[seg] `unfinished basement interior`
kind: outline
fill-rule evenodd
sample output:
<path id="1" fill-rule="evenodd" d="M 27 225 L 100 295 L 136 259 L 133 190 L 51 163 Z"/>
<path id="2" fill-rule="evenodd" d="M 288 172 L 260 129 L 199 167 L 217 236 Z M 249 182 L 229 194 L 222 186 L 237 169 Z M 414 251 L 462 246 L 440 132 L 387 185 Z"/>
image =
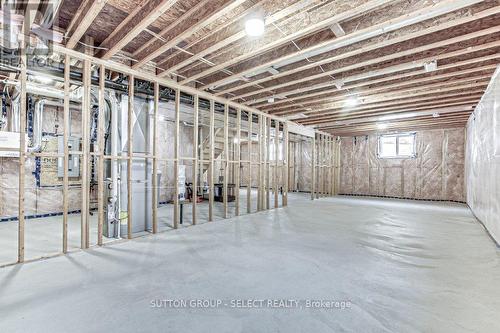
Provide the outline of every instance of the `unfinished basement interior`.
<path id="1" fill-rule="evenodd" d="M 0 125 L 0 332 L 385 332 L 500 332 L 500 0 L 1 0 Z"/>

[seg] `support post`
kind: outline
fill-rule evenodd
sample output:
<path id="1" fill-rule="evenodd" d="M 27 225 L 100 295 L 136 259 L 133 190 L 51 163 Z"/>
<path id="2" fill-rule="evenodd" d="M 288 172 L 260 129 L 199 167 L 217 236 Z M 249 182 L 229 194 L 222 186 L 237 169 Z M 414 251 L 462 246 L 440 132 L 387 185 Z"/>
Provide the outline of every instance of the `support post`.
<path id="1" fill-rule="evenodd" d="M 235 148 L 236 158 L 236 162 L 234 167 L 236 168 L 235 177 L 235 215 L 238 216 L 240 215 L 240 179 L 241 157 L 241 148 L 240 150 L 241 144 L 241 109 L 237 108 L 237 122 L 236 127 L 237 125 L 236 142 Z"/>
<path id="2" fill-rule="evenodd" d="M 265 154 L 266 170 L 265 175 L 266 173 L 266 196 L 265 209 L 270 209 L 270 188 L 271 184 L 270 161 L 270 147 L 271 143 L 270 140 L 271 118 L 266 118 L 267 127 L 266 128 L 266 141 Z"/>
<path id="3" fill-rule="evenodd" d="M 278 208 L 279 206 L 279 173 L 278 175 L 279 168 L 279 136 L 280 122 L 276 120 L 274 120 L 275 127 L 274 138 L 274 166 L 273 179 L 274 201 L 274 208 Z"/>
<path id="4" fill-rule="evenodd" d="M 63 176 L 63 227 L 62 231 L 63 235 L 62 250 L 63 253 L 67 253 L 68 247 L 68 200 L 69 180 L 68 176 L 69 162 L 69 138 L 70 116 L 70 64 L 71 60 L 69 55 L 65 55 L 64 78 L 64 98 L 63 105 L 64 103 L 63 120 L 63 142 L 64 146 L 63 169 L 64 167 Z"/>
<path id="5" fill-rule="evenodd" d="M 153 160 L 152 193 L 152 215 L 152 231 L 155 235 L 158 231 L 158 151 L 157 147 L 158 127 L 158 120 L 159 98 L 159 86 L 158 82 L 154 82 L 154 99 L 153 122 L 153 147 L 152 151 L 153 155 Z"/>
<path id="6" fill-rule="evenodd" d="M 224 162 L 223 197 L 223 215 L 224 219 L 228 218 L 228 189 L 229 167 L 229 146 L 228 131 L 229 123 L 228 125 L 229 117 L 229 107 L 227 103 L 224 107 Z"/>
<path id="7" fill-rule="evenodd" d="M 210 125 L 209 134 L 209 143 L 210 147 L 209 156 L 209 171 L 208 175 L 209 179 L 209 222 L 213 221 L 213 216 L 214 194 L 214 144 L 215 140 L 214 135 L 214 101 L 210 99 L 210 114 L 209 127 Z"/>
<path id="8" fill-rule="evenodd" d="M 128 148 L 127 171 L 127 238 L 130 239 L 132 238 L 132 216 L 133 212 L 132 181 L 133 149 L 133 129 L 134 121 L 133 117 L 135 113 L 134 110 L 134 91 L 135 79 L 133 75 L 129 75 L 128 102 L 128 121 L 127 134 Z"/>
<path id="9" fill-rule="evenodd" d="M 18 251 L 17 262 L 20 263 L 24 262 L 25 256 L 25 175 L 26 153 L 26 113 L 27 91 L 26 87 L 27 79 L 27 67 L 26 44 L 25 40 L 26 36 L 21 34 L 20 37 L 21 48 L 20 61 L 20 76 L 21 92 L 20 101 L 21 105 L 20 110 L 20 135 L 19 158 L 19 177 L 18 181 L 19 185 L 18 194 Z"/>
<path id="10" fill-rule="evenodd" d="M 248 173 L 247 196 L 247 213 L 250 214 L 251 212 L 251 205 L 252 183 L 252 148 L 253 144 L 252 142 L 253 120 L 253 116 L 252 112 L 248 112 L 248 131 L 247 135 L 248 139 L 248 162 L 249 160 L 248 167 Z"/>
<path id="11" fill-rule="evenodd" d="M 98 153 L 96 157 L 98 158 L 98 220 L 98 245 L 102 247 L 103 241 L 103 234 L 104 212 L 104 157 L 105 153 L 104 140 L 104 119 L 105 101 L 104 97 L 105 89 L 105 69 L 104 65 L 100 65 L 99 70 L 99 102 L 98 125 Z"/>
<path id="12" fill-rule="evenodd" d="M 312 170 L 311 193 L 311 200 L 313 200 L 315 199 L 316 177 L 316 133 L 312 141 Z"/>
<path id="13" fill-rule="evenodd" d="M 174 229 L 178 229 L 179 219 L 179 146 L 180 124 L 180 90 L 176 88 L 175 97 L 175 117 L 174 140 L 174 194 L 174 212 L 173 221 Z"/>
<path id="14" fill-rule="evenodd" d="M 198 139 L 199 130 L 198 128 L 199 100 L 198 95 L 193 96 L 194 102 L 194 108 L 193 113 L 194 117 L 193 132 L 193 143 L 194 141 L 193 150 L 193 178 L 192 185 L 193 183 L 192 192 L 192 222 L 195 226 L 197 222 L 197 201 L 198 179 L 198 144 L 199 146 Z"/>
<path id="15" fill-rule="evenodd" d="M 288 123 L 285 122 L 283 126 L 284 126 L 284 136 L 283 140 L 284 148 L 283 146 L 284 152 L 283 151 L 284 159 L 284 170 L 285 172 L 284 179 L 283 198 L 282 196 L 283 207 L 286 207 L 288 205 L 288 201 L 289 181 L 290 173 L 289 164 L 290 160 L 289 151 L 290 153 L 289 144 L 289 140 Z"/>
<path id="16" fill-rule="evenodd" d="M 83 90 L 82 113 L 82 193 L 81 220 L 81 248 L 85 249 L 89 247 L 89 182 L 89 159 L 90 149 L 89 145 L 90 133 L 89 123 L 90 113 L 90 106 L 91 64 L 90 60 L 83 60 Z"/>

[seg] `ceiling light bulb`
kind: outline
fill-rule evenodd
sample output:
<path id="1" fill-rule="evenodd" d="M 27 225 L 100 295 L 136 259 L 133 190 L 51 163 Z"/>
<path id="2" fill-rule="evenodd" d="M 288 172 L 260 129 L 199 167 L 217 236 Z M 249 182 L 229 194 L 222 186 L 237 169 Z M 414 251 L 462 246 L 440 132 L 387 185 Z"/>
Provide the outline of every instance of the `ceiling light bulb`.
<path id="1" fill-rule="evenodd" d="M 260 18 L 249 18 L 245 23 L 245 30 L 248 36 L 255 37 L 260 36 L 264 34 L 265 27 L 264 20 Z"/>
<path id="2" fill-rule="evenodd" d="M 354 107 L 358 105 L 359 101 L 355 98 L 350 98 L 345 101 L 345 106 L 350 107 Z"/>
<path id="3" fill-rule="evenodd" d="M 437 118 L 441 116 L 440 115 L 439 113 L 433 113 L 432 117 L 433 115 L 433 118 Z"/>

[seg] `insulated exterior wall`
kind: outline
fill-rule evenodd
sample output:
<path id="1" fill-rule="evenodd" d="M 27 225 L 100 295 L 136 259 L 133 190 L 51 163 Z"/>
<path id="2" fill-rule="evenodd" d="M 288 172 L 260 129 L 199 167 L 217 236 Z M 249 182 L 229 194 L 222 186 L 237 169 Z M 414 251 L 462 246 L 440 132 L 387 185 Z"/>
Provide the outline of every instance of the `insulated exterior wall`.
<path id="1" fill-rule="evenodd" d="M 497 243 L 500 243 L 500 66 L 492 80 L 485 94 L 468 121 L 467 128 L 466 171 L 467 195 L 467 202 L 478 219 L 483 223 Z"/>
<path id="2" fill-rule="evenodd" d="M 378 135 L 351 137 L 342 137 L 341 142 L 341 171 L 340 194 L 349 194 L 382 196 L 417 199 L 465 201 L 464 176 L 464 148 L 465 132 L 463 128 L 451 129 L 427 130 L 416 132 L 416 158 L 397 159 L 393 158 L 383 159 L 378 157 Z"/>

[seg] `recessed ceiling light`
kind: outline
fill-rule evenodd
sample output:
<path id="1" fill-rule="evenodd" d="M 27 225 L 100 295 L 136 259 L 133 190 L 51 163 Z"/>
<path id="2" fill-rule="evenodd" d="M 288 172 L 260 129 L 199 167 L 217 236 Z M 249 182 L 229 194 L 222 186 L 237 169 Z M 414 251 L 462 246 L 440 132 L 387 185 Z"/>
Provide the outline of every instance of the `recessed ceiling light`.
<path id="1" fill-rule="evenodd" d="M 353 107 L 357 106 L 359 102 L 358 99 L 353 97 L 354 98 L 350 98 L 345 101 L 345 106 L 349 107 Z"/>
<path id="2" fill-rule="evenodd" d="M 254 17 L 249 19 L 245 22 L 245 30 L 248 36 L 255 37 L 257 37 L 263 35 L 265 30 L 265 24 L 263 19 Z"/>

